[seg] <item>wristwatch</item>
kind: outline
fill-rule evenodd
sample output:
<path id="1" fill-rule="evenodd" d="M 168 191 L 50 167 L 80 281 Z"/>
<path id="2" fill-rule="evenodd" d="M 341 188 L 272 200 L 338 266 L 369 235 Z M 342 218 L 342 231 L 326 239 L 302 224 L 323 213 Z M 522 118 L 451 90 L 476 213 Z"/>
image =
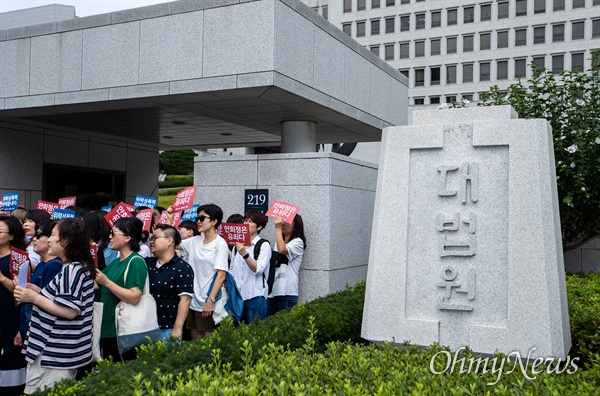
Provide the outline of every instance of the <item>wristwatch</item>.
<path id="1" fill-rule="evenodd" d="M 214 304 L 216 302 L 216 298 L 214 297 L 208 297 L 209 302 L 210 301 Z"/>
<path id="2" fill-rule="evenodd" d="M 241 257 L 244 259 L 245 260 L 249 257 L 249 253 L 247 253 Z"/>

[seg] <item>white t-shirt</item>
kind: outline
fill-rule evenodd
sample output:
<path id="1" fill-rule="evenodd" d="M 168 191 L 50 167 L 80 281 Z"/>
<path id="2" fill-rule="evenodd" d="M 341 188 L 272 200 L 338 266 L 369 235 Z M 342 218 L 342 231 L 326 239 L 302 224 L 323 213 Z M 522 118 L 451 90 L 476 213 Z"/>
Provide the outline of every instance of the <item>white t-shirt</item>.
<path id="1" fill-rule="evenodd" d="M 257 263 L 257 269 L 256 273 L 251 270 L 246 262 L 239 253 L 234 251 L 230 271 L 234 277 L 243 299 L 246 300 L 261 296 L 267 297 L 268 291 L 267 279 L 269 270 L 269 266 L 272 253 L 269 242 L 264 242 L 261 247 Z M 251 242 L 251 246 L 246 246 L 246 252 L 254 259 L 254 250 L 256 243 L 262 238 L 257 235 Z M 263 282 L 263 272 L 265 277 Z"/>
<path id="2" fill-rule="evenodd" d="M 217 235 L 216 239 L 209 243 L 204 245 L 204 236 L 195 236 L 182 241 L 182 258 L 192 267 L 194 274 L 194 295 L 190 305 L 190 309 L 201 312 L 206 301 L 208 289 L 217 270 L 228 271 L 228 262 L 229 250 L 226 241 L 221 237 Z"/>
<path id="3" fill-rule="evenodd" d="M 282 264 L 276 271 L 275 278 L 272 291 L 269 297 L 282 296 L 298 296 L 299 272 L 302 261 L 304 250 L 304 242 L 299 238 L 295 238 L 286 244 L 288 252 L 287 256 L 288 260 L 288 265 Z"/>

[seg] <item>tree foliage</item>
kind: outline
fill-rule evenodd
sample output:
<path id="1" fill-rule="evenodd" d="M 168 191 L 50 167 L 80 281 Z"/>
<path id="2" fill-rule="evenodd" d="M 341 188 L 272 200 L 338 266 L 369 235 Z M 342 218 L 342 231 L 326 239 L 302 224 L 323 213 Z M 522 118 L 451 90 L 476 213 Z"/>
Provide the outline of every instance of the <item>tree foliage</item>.
<path id="1" fill-rule="evenodd" d="M 552 126 L 563 243 L 564 248 L 571 248 L 600 233 L 600 74 L 598 70 L 598 52 L 595 52 L 592 69 L 585 72 L 577 72 L 565 71 L 557 76 L 547 69 L 535 70 L 532 63 L 533 77 L 525 81 L 520 80 L 509 86 L 507 91 L 501 92 L 498 86 L 491 87 L 490 91 L 481 95 L 482 102 L 478 106 L 510 105 L 516 110 L 520 118 L 545 118 Z"/>
<path id="2" fill-rule="evenodd" d="M 191 150 L 178 150 L 174 151 L 163 151 L 159 157 L 159 168 L 161 172 L 170 175 L 188 175 L 193 174 L 194 168 L 194 159 L 198 154 Z"/>

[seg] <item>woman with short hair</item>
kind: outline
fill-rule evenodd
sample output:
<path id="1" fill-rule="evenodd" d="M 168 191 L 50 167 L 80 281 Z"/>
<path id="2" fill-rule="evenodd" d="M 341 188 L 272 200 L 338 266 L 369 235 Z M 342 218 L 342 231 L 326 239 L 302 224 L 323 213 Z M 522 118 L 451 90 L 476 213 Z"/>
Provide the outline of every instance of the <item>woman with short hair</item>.
<path id="1" fill-rule="evenodd" d="M 136 305 L 140 302 L 147 275 L 147 268 L 144 259 L 137 253 L 140 248 L 139 242 L 141 241 L 143 224 L 141 220 L 135 217 L 126 217 L 116 220 L 110 234 L 112 249 L 119 251 L 119 256 L 103 270 L 97 272 L 96 281 L 101 287 L 101 300 L 103 304 L 103 313 L 101 329 L 101 342 L 103 359 L 112 356 L 115 361 L 128 360 L 135 358 L 135 349 L 128 351 L 121 356 L 118 347 L 115 322 L 116 318 L 115 310 L 118 303 L 124 301 L 129 304 Z M 128 268 L 127 278 L 123 275 Z"/>

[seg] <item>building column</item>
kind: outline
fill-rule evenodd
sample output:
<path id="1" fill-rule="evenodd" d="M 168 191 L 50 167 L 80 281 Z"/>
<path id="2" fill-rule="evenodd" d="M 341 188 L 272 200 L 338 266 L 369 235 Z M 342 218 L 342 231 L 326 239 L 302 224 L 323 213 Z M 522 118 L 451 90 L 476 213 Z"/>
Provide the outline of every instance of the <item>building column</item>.
<path id="1" fill-rule="evenodd" d="M 281 123 L 281 153 L 316 152 L 316 123 L 309 121 L 286 121 Z"/>

